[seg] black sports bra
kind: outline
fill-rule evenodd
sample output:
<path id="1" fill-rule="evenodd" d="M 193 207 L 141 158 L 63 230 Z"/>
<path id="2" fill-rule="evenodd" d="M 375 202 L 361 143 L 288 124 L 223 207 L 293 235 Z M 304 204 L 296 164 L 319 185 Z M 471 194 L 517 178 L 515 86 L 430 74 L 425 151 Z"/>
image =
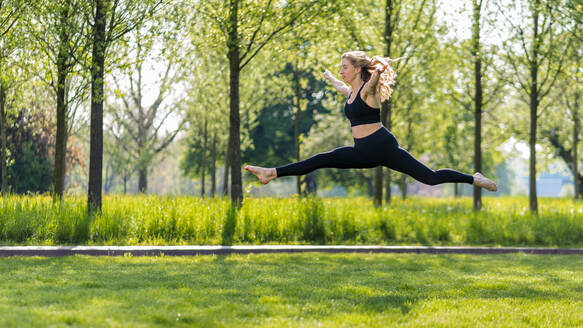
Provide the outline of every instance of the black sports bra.
<path id="1" fill-rule="evenodd" d="M 380 117 L 380 109 L 369 106 L 366 102 L 362 100 L 360 96 L 360 92 L 365 84 L 363 83 L 356 96 L 353 102 L 349 104 L 347 99 L 344 109 L 344 113 L 350 121 L 352 126 L 381 122 Z"/>

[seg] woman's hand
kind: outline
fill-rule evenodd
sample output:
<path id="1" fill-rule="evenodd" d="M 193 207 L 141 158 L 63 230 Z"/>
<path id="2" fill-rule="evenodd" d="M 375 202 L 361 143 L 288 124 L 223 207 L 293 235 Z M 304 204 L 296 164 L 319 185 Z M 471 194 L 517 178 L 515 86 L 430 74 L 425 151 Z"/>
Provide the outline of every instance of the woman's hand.
<path id="1" fill-rule="evenodd" d="M 337 90 L 343 94 L 348 97 L 350 94 L 350 88 L 346 84 L 341 81 L 336 79 L 329 70 L 326 69 L 323 73 L 324 78 L 326 78 L 336 89 Z"/>
<path id="2" fill-rule="evenodd" d="M 371 75 L 370 81 L 371 80 L 376 82 L 377 79 L 380 74 L 384 72 L 384 70 L 388 67 L 385 65 L 381 66 L 377 66 Z"/>

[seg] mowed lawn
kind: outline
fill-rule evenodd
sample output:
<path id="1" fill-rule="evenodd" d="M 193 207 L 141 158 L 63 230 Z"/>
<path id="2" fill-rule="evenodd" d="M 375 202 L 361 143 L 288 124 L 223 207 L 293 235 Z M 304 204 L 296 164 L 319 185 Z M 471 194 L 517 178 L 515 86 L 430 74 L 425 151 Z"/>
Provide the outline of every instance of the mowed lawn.
<path id="1" fill-rule="evenodd" d="M 406 254 L 339 254 L 306 253 L 183 257 L 99 257 L 79 256 L 59 258 L 0 258 L 0 327 L 251 327 L 385 327 L 389 326 L 474 327 L 484 326 L 535 327 L 583 326 L 583 256 L 511 255 L 428 255 Z"/>

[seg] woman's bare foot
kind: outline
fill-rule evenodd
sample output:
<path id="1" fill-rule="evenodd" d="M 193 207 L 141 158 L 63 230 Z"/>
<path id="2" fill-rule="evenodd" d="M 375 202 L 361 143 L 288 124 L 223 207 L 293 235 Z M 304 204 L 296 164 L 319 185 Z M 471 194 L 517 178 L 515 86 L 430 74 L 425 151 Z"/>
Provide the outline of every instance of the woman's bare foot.
<path id="1" fill-rule="evenodd" d="M 490 191 L 494 192 L 498 190 L 498 188 L 497 184 L 493 181 L 485 177 L 481 174 L 481 173 L 477 172 L 473 175 L 474 179 L 474 183 L 473 184 L 478 187 L 484 188 Z"/>
<path id="2" fill-rule="evenodd" d="M 258 177 L 261 182 L 261 183 L 266 184 L 268 183 L 275 178 L 276 178 L 276 172 L 275 168 L 265 168 L 256 166 L 252 166 L 248 165 L 244 167 L 245 169 L 253 174 Z"/>

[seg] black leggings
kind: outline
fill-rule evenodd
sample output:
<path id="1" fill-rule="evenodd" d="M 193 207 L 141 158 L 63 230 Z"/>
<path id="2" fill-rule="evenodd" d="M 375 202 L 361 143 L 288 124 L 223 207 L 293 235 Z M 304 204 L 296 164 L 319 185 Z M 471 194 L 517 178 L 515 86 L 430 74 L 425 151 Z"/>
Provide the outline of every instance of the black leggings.
<path id="1" fill-rule="evenodd" d="M 425 184 L 434 185 L 445 183 L 464 183 L 473 184 L 473 176 L 449 169 L 442 169 L 433 171 L 417 160 L 405 150 L 399 146 L 395 136 L 384 127 L 383 127 L 370 135 L 363 138 L 354 139 L 354 147 L 346 146 L 338 148 L 328 152 L 317 154 L 305 160 L 285 165 L 280 167 L 276 167 L 277 177 L 306 174 L 320 168 L 372 168 L 382 165 L 399 172 L 404 173 Z"/>

